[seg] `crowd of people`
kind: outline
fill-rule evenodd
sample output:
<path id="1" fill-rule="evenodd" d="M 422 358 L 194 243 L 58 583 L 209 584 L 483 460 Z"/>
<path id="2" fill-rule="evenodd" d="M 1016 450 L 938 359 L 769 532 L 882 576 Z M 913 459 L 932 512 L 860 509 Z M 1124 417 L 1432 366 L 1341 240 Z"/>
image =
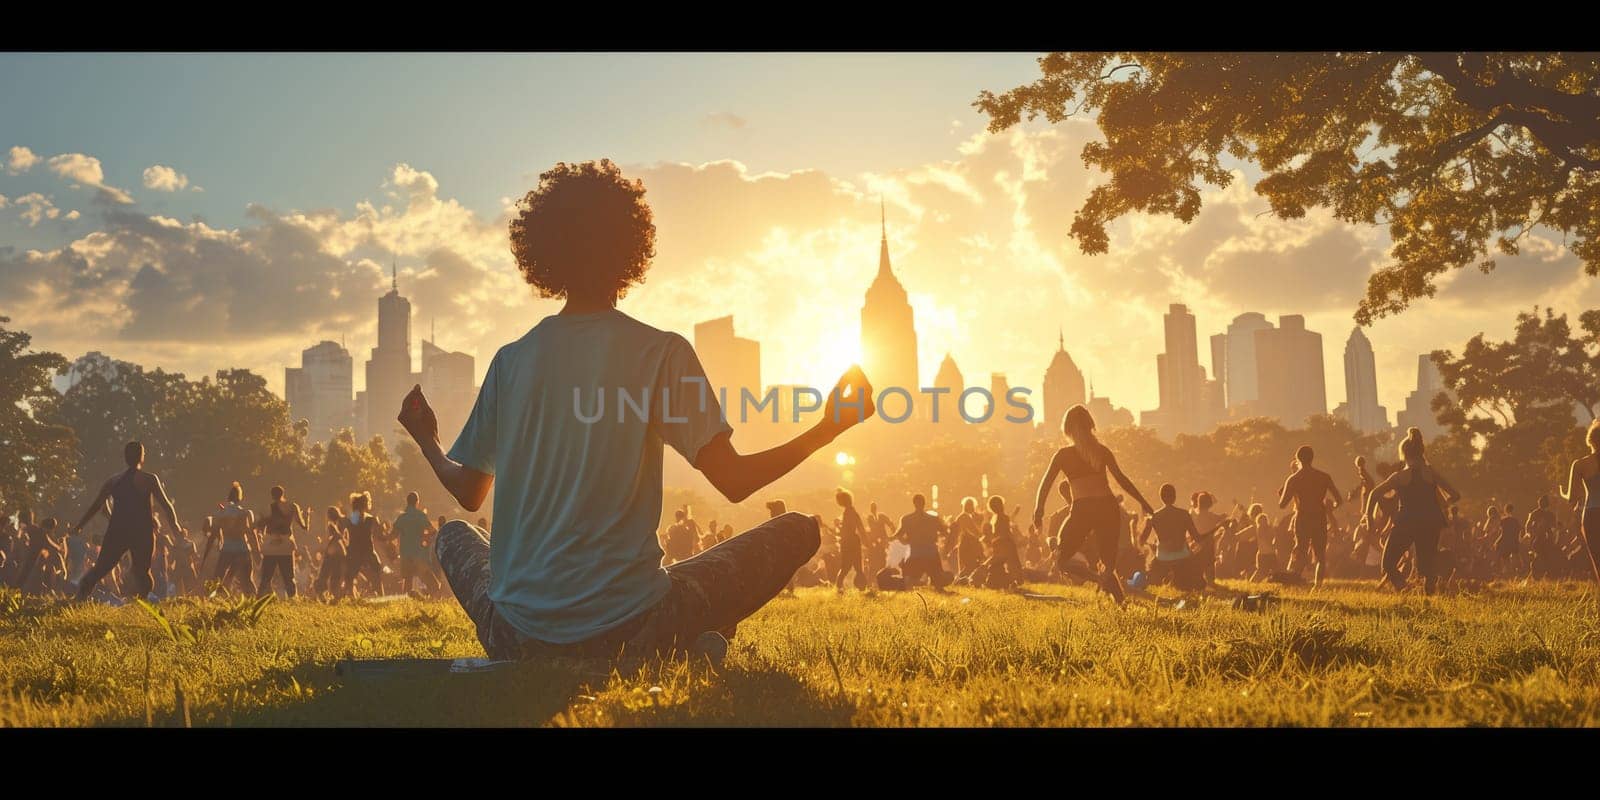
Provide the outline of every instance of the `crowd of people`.
<path id="1" fill-rule="evenodd" d="M 324 600 L 406 594 L 426 598 L 450 597 L 432 543 L 445 518 L 429 516 L 414 491 L 407 496 L 404 508 L 389 521 L 374 515 L 369 492 L 353 492 L 346 509 L 327 507 L 317 527 L 315 510 L 292 501 L 283 487 L 272 487 L 270 501 L 259 515 L 246 501 L 242 487 L 236 481 L 226 488 L 224 501 L 192 527 L 179 525 L 175 508 L 153 475 L 142 470 L 143 449 L 129 444 L 129 470 L 112 479 L 77 524 L 65 525 L 53 517 L 38 520 L 28 508 L 0 516 L 0 584 L 27 593 L 117 602 L 138 596 L 151 600 L 226 592 L 246 596 L 309 597 Z M 103 511 L 110 518 L 103 535 L 92 537 L 87 523 Z M 129 518 L 129 510 L 151 508 L 150 497 L 156 501 L 148 520 Z M 488 520 L 479 518 L 479 526 L 488 529 Z"/>
<path id="2" fill-rule="evenodd" d="M 1459 494 L 1427 463 L 1420 435 L 1414 428 L 1401 443 L 1398 460 L 1371 466 L 1363 456 L 1350 467 L 1345 491 L 1334 476 L 1317 467 L 1311 447 L 1298 449 L 1277 499 L 1233 500 L 1225 511 L 1204 487 L 1193 489 L 1180 507 L 1178 488 L 1168 483 L 1159 488 L 1160 507 L 1151 507 L 1129 481 L 1118 494 L 1068 447 L 1041 486 L 1040 508 L 1057 471 L 1067 476 L 1053 486 L 1061 504 L 1046 520 L 1037 514 L 1032 524 L 1017 525 L 1017 511 L 1002 496 L 964 497 L 953 511 L 929 508 L 924 494 L 911 495 L 909 513 L 892 516 L 872 501 L 860 512 L 851 491 L 836 490 L 837 508 L 827 515 L 811 515 L 824 533 L 821 550 L 796 573 L 788 588 L 831 586 L 843 593 L 847 588 L 969 585 L 1009 589 L 1028 583 L 1095 583 L 1120 598 L 1125 590 L 1168 583 L 1184 591 L 1227 590 L 1217 580 L 1311 586 L 1327 578 L 1367 580 L 1384 589 L 1476 587 L 1498 580 L 1600 578 L 1583 530 L 1583 508 L 1600 508 L 1600 470 L 1584 472 L 1592 454 L 1576 461 L 1569 486 L 1529 499 L 1525 506 L 1486 497 L 1483 514 L 1462 514 Z M 660 535 L 665 565 L 686 560 L 730 537 L 732 526 L 701 525 L 684 506 Z M 1077 509 L 1079 519 L 1104 520 L 1093 538 L 1085 535 L 1085 523 L 1063 528 Z M 1092 441 L 1092 421 L 1078 420 L 1080 430 L 1074 442 Z M 773 517 L 788 511 L 785 500 L 766 504 Z M 1590 446 L 1600 448 L 1600 424 L 1589 428 Z M 1585 495 L 1582 486 L 1593 483 L 1598 495 Z"/>

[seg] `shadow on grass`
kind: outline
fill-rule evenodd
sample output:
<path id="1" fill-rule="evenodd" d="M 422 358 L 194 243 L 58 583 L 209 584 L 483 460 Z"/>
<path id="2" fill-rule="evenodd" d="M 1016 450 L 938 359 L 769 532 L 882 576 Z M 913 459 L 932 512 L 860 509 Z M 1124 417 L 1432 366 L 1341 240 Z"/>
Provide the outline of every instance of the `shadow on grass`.
<path id="1" fill-rule="evenodd" d="M 331 665 L 306 666 L 293 671 L 301 685 L 330 687 L 310 697 L 235 714 L 229 722 L 233 726 L 297 727 L 520 727 L 541 726 L 566 709 L 584 685 L 596 679 L 568 665 L 527 663 L 491 672 L 456 674 L 405 673 L 386 676 L 337 677 Z"/>

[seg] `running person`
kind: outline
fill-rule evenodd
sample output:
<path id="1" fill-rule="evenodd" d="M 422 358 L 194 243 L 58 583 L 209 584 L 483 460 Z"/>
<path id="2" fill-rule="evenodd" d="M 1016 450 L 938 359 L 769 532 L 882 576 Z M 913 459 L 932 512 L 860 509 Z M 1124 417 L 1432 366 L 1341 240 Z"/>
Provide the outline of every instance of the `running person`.
<path id="1" fill-rule="evenodd" d="M 1080 404 L 1069 409 L 1062 419 L 1062 431 L 1073 444 L 1057 450 L 1038 487 L 1032 521 L 1035 526 L 1042 526 L 1045 502 L 1058 474 L 1064 474 L 1070 484 L 1072 499 L 1071 510 L 1058 531 L 1057 565 L 1063 572 L 1068 561 L 1087 541 L 1092 543 L 1101 566 L 1100 586 L 1120 604 L 1126 600 L 1115 568 L 1120 538 L 1126 535 L 1119 501 L 1113 496 L 1107 476 L 1108 472 L 1140 505 L 1146 514 L 1154 514 L 1154 509 L 1121 470 L 1113 454 L 1094 434 L 1095 423 L 1089 411 Z"/>
<path id="2" fill-rule="evenodd" d="M 152 589 L 151 561 L 154 553 L 154 514 L 158 509 L 176 532 L 183 532 L 173 505 L 157 475 L 142 470 L 146 450 L 141 443 L 133 440 L 125 445 L 124 456 L 128 469 L 105 482 L 74 530 L 79 531 L 97 514 L 104 511 L 108 514 L 109 522 L 95 563 L 79 582 L 76 600 L 85 600 L 99 581 L 117 565 L 124 554 L 130 555 L 132 567 L 127 586 L 135 597 L 145 597 Z"/>
<path id="3" fill-rule="evenodd" d="M 274 486 L 271 491 L 273 500 L 265 519 L 257 527 L 266 534 L 261 544 L 261 574 L 257 595 L 263 596 L 271 592 L 271 582 L 275 573 L 280 574 L 288 598 L 295 598 L 297 589 L 295 578 L 293 528 L 297 524 L 302 530 L 309 530 L 307 513 L 296 503 L 286 500 L 284 487 Z"/>
<path id="4" fill-rule="evenodd" d="M 1397 591 L 1405 589 L 1406 576 L 1398 570 L 1399 562 L 1407 550 L 1415 546 L 1416 571 L 1423 575 L 1425 592 L 1432 595 L 1438 581 L 1437 556 L 1439 535 L 1448 523 L 1439 496 L 1442 490 L 1452 503 L 1459 501 L 1461 495 L 1425 460 L 1422 434 L 1418 428 L 1411 427 L 1399 447 L 1403 465 L 1370 491 L 1363 509 L 1363 517 L 1370 528 L 1378 498 L 1390 492 L 1396 495 L 1398 503 L 1389 537 L 1383 549 L 1382 564 L 1383 579 Z"/>
<path id="5" fill-rule="evenodd" d="M 1229 520 L 1222 515 L 1214 512 L 1215 498 L 1210 492 L 1200 491 L 1193 496 L 1192 500 L 1196 510 L 1191 514 L 1198 533 L 1194 536 L 1196 543 L 1194 554 L 1198 560 L 1197 569 L 1208 586 L 1216 583 L 1217 543 L 1222 534 L 1231 526 Z"/>
<path id="6" fill-rule="evenodd" d="M 1328 517 L 1323 500 L 1331 495 L 1334 509 L 1340 505 L 1340 493 L 1329 474 L 1313 466 L 1314 452 L 1310 446 L 1304 445 L 1296 450 L 1294 470 L 1286 480 L 1280 492 L 1279 508 L 1287 508 L 1292 501 L 1295 507 L 1292 525 L 1294 533 L 1294 549 L 1290 559 L 1289 571 L 1298 573 L 1297 560 L 1308 551 L 1315 563 L 1313 585 L 1320 585 L 1323 577 L 1327 545 Z"/>
<path id="7" fill-rule="evenodd" d="M 1590 451 L 1587 455 L 1574 460 L 1571 465 L 1567 485 L 1561 491 L 1561 498 L 1576 508 L 1578 504 L 1577 490 L 1581 485 L 1583 494 L 1580 528 L 1596 578 L 1600 581 L 1600 419 L 1590 423 L 1586 433 L 1586 443 Z"/>

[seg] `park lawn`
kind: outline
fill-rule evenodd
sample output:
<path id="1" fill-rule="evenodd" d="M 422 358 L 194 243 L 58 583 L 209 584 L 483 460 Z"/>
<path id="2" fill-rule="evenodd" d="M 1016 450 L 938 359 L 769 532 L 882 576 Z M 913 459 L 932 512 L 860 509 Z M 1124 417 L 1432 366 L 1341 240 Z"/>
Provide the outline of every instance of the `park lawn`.
<path id="1" fill-rule="evenodd" d="M 1493 586 L 1480 593 L 1437 598 L 1375 592 L 1369 584 L 1335 583 L 1321 590 L 1282 589 L 1283 603 L 1268 613 L 1237 611 L 1220 597 L 1183 610 L 1137 599 L 1119 610 L 1088 587 L 1036 586 L 1067 601 L 1051 602 L 986 590 L 902 593 L 803 591 L 778 599 L 742 625 L 723 666 L 658 660 L 622 673 L 595 664 L 530 664 L 491 673 L 426 677 L 342 679 L 334 670 L 341 659 L 482 657 L 470 625 L 455 603 L 406 600 L 384 603 L 271 602 L 254 622 L 222 622 L 192 643 L 170 637 L 152 615 L 137 606 L 69 605 L 11 594 L 0 598 L 0 726 L 182 725 L 178 688 L 194 726 L 997 726 L 1589 726 L 1600 724 L 1600 628 L 1595 589 L 1583 582 Z M 162 602 L 166 618 L 196 627 L 230 606 L 216 600 Z"/>

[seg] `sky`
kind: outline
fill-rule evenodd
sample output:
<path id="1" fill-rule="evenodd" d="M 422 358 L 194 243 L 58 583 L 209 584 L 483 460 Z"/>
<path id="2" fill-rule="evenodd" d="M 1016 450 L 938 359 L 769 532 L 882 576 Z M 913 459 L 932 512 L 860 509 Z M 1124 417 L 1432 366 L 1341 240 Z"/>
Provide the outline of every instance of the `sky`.
<path id="1" fill-rule="evenodd" d="M 1344 399 L 1343 350 L 1367 274 L 1384 263 L 1389 242 L 1382 228 L 1349 226 L 1315 210 L 1299 221 L 1273 220 L 1251 186 L 1260 174 L 1240 164 L 1231 187 L 1210 190 L 1195 222 L 1131 215 L 1113 226 L 1110 253 L 1086 257 L 1066 231 L 1087 190 L 1105 177 L 1085 167 L 1078 154 L 1098 134 L 1091 119 L 1028 123 L 992 136 L 971 103 L 982 89 L 1003 90 L 1037 78 L 1036 54 L 586 54 L 0 54 L 0 314 L 35 336 L 35 345 L 74 357 L 89 351 L 198 376 L 236 365 L 259 371 L 278 392 L 301 350 L 325 338 L 345 342 L 360 365 L 375 342 L 376 297 L 387 289 L 391 264 L 414 308 L 413 336 L 476 355 L 480 377 L 494 351 L 558 308 L 523 285 L 506 248 L 510 206 L 555 162 L 609 158 L 643 181 L 658 224 L 657 255 L 644 285 L 631 291 L 620 308 L 658 327 L 691 335 L 693 323 L 732 313 L 739 334 L 761 341 L 764 382 L 827 385 L 855 358 L 862 297 L 877 268 L 880 197 L 884 200 L 893 265 L 914 306 L 925 379 L 950 352 L 971 384 L 1003 371 L 1013 386 L 1039 386 L 1061 330 L 1068 350 L 1099 393 L 1136 412 L 1157 405 L 1156 355 L 1162 348 L 1161 317 L 1171 302 L 1186 302 L 1197 317 L 1202 364 L 1210 368 L 1208 340 L 1239 313 L 1302 314 L 1323 339 L 1329 410 Z M 1539 230 L 1491 276 L 1466 269 L 1443 280 L 1438 295 L 1367 329 L 1376 353 L 1379 397 L 1393 415 L 1414 387 L 1417 354 L 1440 348 L 1459 349 L 1471 335 L 1508 336 L 1516 311 L 1542 304 L 1570 314 L 1600 304 L 1600 292 L 1556 234 Z"/>

